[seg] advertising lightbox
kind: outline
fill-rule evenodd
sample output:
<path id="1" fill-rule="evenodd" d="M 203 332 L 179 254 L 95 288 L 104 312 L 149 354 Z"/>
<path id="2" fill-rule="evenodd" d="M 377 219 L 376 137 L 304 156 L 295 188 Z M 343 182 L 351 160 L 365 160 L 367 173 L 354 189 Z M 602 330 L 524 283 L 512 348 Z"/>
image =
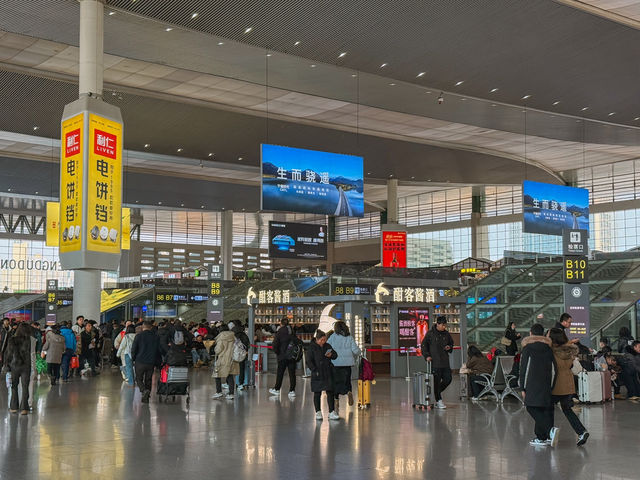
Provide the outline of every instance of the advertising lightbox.
<path id="1" fill-rule="evenodd" d="M 269 224 L 269 258 L 276 258 L 327 260 L 327 225 L 322 225 L 271 221 Z"/>
<path id="2" fill-rule="evenodd" d="M 421 344 L 429 328 L 429 313 L 428 309 L 412 308 L 398 308 L 398 348 L 414 349 L 418 355 L 421 355 Z"/>
<path id="3" fill-rule="evenodd" d="M 363 168 L 363 157 L 267 144 L 262 144 L 261 149 L 261 160 L 262 182 L 261 209 L 271 211 L 283 211 L 329 215 L 362 217 L 364 213 Z"/>
<path id="4" fill-rule="evenodd" d="M 589 193 L 586 189 L 528 181 L 523 181 L 523 232 L 562 236 L 564 229 L 581 229 L 589 231 Z"/>
<path id="5" fill-rule="evenodd" d="M 406 268 L 407 264 L 407 235 L 406 231 L 383 231 L 381 236 L 382 252 L 382 267 L 401 268 Z"/>

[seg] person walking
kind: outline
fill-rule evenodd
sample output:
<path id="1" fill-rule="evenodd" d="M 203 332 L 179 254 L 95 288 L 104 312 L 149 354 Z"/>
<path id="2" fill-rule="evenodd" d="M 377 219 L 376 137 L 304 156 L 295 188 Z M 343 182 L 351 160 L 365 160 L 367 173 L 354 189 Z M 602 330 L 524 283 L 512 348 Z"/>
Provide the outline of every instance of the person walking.
<path id="1" fill-rule="evenodd" d="M 321 401 L 322 391 L 326 392 L 326 395 L 330 420 L 339 420 L 340 418 L 338 414 L 335 410 L 333 367 L 332 361 L 338 358 L 338 355 L 333 348 L 327 341 L 326 333 L 318 329 L 315 334 L 306 352 L 306 364 L 311 372 L 311 389 L 314 394 L 314 398 L 315 416 L 316 420 L 323 420 L 323 415 L 321 409 Z"/>
<path id="2" fill-rule="evenodd" d="M 247 352 L 249 351 L 250 343 L 249 338 L 245 331 L 244 325 L 240 322 L 230 322 L 230 326 L 232 324 L 231 330 L 234 334 L 236 339 L 238 339 L 242 344 Z M 247 365 L 247 358 L 239 363 L 239 367 L 240 371 L 238 375 L 237 389 L 240 391 L 244 390 L 245 385 Z"/>
<path id="3" fill-rule="evenodd" d="M 135 375 L 139 389 L 142 395 L 142 403 L 149 403 L 151 392 L 152 378 L 155 367 L 159 364 L 160 354 L 159 338 L 153 331 L 153 321 L 144 321 L 142 331 L 135 336 L 133 343 L 131 347 L 130 355 L 135 367 Z"/>
<path id="4" fill-rule="evenodd" d="M 511 322 L 505 331 L 504 337 L 511 341 L 511 343 L 505 346 L 507 355 L 511 356 L 515 356 L 518 351 L 517 341 L 521 338 L 521 334 L 516 331 L 516 326 L 515 322 Z"/>
<path id="5" fill-rule="evenodd" d="M 521 356 L 519 384 L 522 390 L 525 405 L 528 412 L 534 420 L 535 424 L 534 430 L 536 437 L 530 441 L 530 445 L 538 447 L 552 445 L 556 439 L 549 437 L 553 426 L 552 391 L 554 384 L 556 367 L 550 339 L 544 335 L 544 327 L 538 323 L 531 326 L 530 335 L 522 341 L 523 348 Z"/>
<path id="6" fill-rule="evenodd" d="M 29 404 L 29 388 L 31 376 L 32 362 L 32 349 L 35 353 L 35 339 L 32 338 L 32 327 L 25 323 L 21 323 L 18 327 L 14 335 L 9 339 L 5 353 L 5 363 L 3 367 L 3 373 L 11 372 L 11 387 L 10 412 L 16 414 L 19 410 L 22 415 L 27 415 L 30 409 Z M 18 388 L 19 384 L 21 387 L 21 394 L 19 397 Z"/>
<path id="7" fill-rule="evenodd" d="M 470 375 L 469 380 L 472 393 L 471 401 L 478 401 L 478 396 L 484 388 L 478 381 L 486 381 L 485 377 L 480 375 L 485 374 L 492 375 L 494 367 L 490 360 L 480 351 L 478 347 L 474 345 L 470 345 L 468 348 L 468 359 L 466 365 Z"/>
<path id="8" fill-rule="evenodd" d="M 352 373 L 352 367 L 355 366 L 357 359 L 362 353 L 351 334 L 347 325 L 344 321 L 337 321 L 334 325 L 334 332 L 327 340 L 337 354 L 337 358 L 331 361 L 334 367 L 335 377 L 335 410 L 339 413 L 339 395 L 347 394 L 349 407 L 353 405 L 352 383 L 351 379 Z"/>
<path id="9" fill-rule="evenodd" d="M 5 317 L 2 320 L 2 325 L 0 328 L 0 368 L 3 364 L 4 360 L 4 353 L 5 353 L 9 338 L 10 338 L 12 329 L 11 328 L 11 323 L 9 318 Z"/>
<path id="10" fill-rule="evenodd" d="M 65 339 L 59 332 L 59 327 L 56 325 L 47 333 L 45 342 L 42 348 L 42 356 L 46 359 L 48 366 L 48 372 L 50 377 L 51 385 L 54 387 L 60 378 L 60 367 L 62 362 L 62 358 L 65 351 Z"/>
<path id="11" fill-rule="evenodd" d="M 578 347 L 570 343 L 563 330 L 556 328 L 552 328 L 549 332 L 549 337 L 552 342 L 552 349 L 557 369 L 557 375 L 555 384 L 552 391 L 552 405 L 559 403 L 565 416 L 578 436 L 577 447 L 586 444 L 589 434 L 586 429 L 572 409 L 573 405 L 573 397 L 576 393 L 573 373 L 571 369 L 578 354 Z M 557 442 L 559 429 L 554 426 L 551 435 L 552 441 Z M 553 414 L 554 408 L 552 408 L 552 426 L 553 424 Z"/>
<path id="12" fill-rule="evenodd" d="M 293 339 L 293 335 L 288 318 L 284 317 L 280 323 L 280 327 L 274 335 L 274 339 L 272 344 L 273 350 L 277 357 L 277 366 L 276 381 L 274 387 L 268 391 L 272 395 L 279 395 L 283 380 L 285 370 L 288 370 L 290 383 L 289 388 L 289 398 L 295 397 L 296 377 L 295 371 L 296 369 L 296 362 L 288 357 L 288 349 L 289 345 Z"/>
<path id="13" fill-rule="evenodd" d="M 63 383 L 67 383 L 69 380 L 69 374 L 71 358 L 73 357 L 76 351 L 77 346 L 77 342 L 76 337 L 72 330 L 68 325 L 68 323 L 64 323 L 60 330 L 60 335 L 64 338 L 65 342 L 65 349 L 62 358 L 62 379 Z"/>
<path id="14" fill-rule="evenodd" d="M 135 378 L 134 374 L 133 361 L 131 357 L 131 349 L 136 336 L 135 332 L 135 328 L 133 325 L 129 325 L 126 330 L 124 337 L 120 343 L 120 347 L 117 351 L 117 357 L 120 358 L 122 367 L 121 368 L 125 378 L 129 386 L 134 386 L 134 382 Z"/>
<path id="15" fill-rule="evenodd" d="M 229 400 L 234 399 L 234 376 L 239 374 L 239 363 L 233 360 L 233 352 L 236 335 L 229 329 L 228 325 L 224 324 L 220 326 L 220 331 L 215 340 L 215 350 L 216 359 L 214 368 L 214 372 L 216 391 L 212 398 L 216 399 L 224 396 L 222 389 L 222 378 L 226 379 L 226 383 L 229 389 L 225 398 Z"/>
<path id="16" fill-rule="evenodd" d="M 447 321 L 445 316 L 439 316 L 436 320 L 436 327 L 428 331 L 421 344 L 421 350 L 423 356 L 427 362 L 432 362 L 432 370 L 434 381 L 434 394 L 436 402 L 435 408 L 442 409 L 447 409 L 442 399 L 442 394 L 452 381 L 452 372 L 450 366 L 449 356 L 453 350 L 454 343 L 453 339 L 447 329 Z"/>

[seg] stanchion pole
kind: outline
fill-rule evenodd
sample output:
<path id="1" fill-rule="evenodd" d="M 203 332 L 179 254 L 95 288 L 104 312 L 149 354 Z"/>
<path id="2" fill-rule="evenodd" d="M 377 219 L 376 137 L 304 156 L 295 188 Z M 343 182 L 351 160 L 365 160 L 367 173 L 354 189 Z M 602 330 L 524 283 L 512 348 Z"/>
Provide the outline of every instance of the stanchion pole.
<path id="1" fill-rule="evenodd" d="M 410 372 L 409 360 L 410 352 L 407 348 L 406 350 L 405 348 L 406 358 L 407 376 L 405 377 L 406 381 L 411 381 Z"/>

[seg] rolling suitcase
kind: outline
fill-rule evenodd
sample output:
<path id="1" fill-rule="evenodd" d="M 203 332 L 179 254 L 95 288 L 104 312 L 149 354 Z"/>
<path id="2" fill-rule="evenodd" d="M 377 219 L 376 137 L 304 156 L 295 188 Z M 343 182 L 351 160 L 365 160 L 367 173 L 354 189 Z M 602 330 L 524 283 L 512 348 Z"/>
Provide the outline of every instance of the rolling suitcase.
<path id="1" fill-rule="evenodd" d="M 358 409 L 366 409 L 370 407 L 371 382 L 370 380 L 358 380 Z"/>
<path id="2" fill-rule="evenodd" d="M 579 400 L 584 403 L 598 403 L 603 402 L 604 398 L 603 393 L 604 389 L 603 384 L 603 378 L 602 372 L 585 372 L 587 371 L 578 373 L 578 392 Z"/>
<path id="3" fill-rule="evenodd" d="M 427 361 L 427 372 L 415 372 L 412 379 L 413 395 L 413 399 L 412 408 L 431 409 L 435 403 L 434 388 L 434 379 L 431 370 L 431 363 Z"/>

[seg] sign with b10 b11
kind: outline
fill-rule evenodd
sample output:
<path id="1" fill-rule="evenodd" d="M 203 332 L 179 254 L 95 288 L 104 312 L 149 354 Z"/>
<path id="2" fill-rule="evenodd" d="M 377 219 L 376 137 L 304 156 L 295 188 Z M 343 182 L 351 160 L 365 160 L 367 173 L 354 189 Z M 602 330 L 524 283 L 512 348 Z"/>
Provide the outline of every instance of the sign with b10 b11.
<path id="1" fill-rule="evenodd" d="M 587 256 L 565 256 L 563 260 L 563 283 L 588 283 L 588 260 Z"/>

